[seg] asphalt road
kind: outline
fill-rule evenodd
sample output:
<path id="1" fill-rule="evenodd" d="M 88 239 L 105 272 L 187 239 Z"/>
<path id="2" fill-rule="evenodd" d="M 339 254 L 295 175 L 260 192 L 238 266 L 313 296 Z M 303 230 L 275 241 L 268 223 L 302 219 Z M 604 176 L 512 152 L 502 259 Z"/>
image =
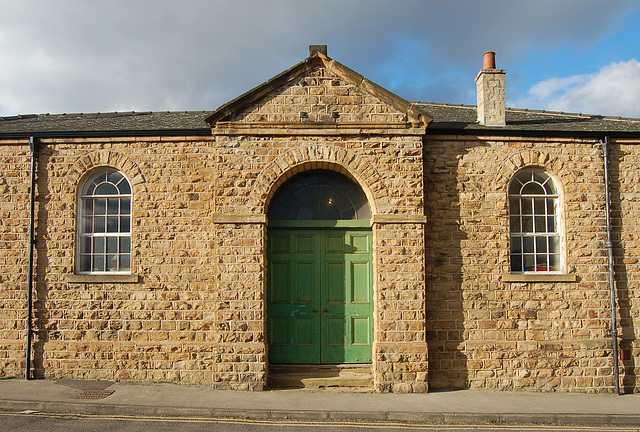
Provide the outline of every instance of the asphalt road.
<path id="1" fill-rule="evenodd" d="M 37 431 L 56 432 L 141 432 L 145 431 L 162 432 L 168 431 L 195 432 L 205 431 L 210 432 L 307 432 L 379 431 L 400 432 L 418 431 L 443 432 L 466 432 L 471 431 L 494 432 L 514 431 L 523 432 L 604 432 L 640 431 L 640 427 L 636 428 L 618 428 L 608 427 L 511 425 L 489 424 L 467 425 L 428 425 L 389 423 L 309 421 L 289 420 L 260 420 L 226 419 L 154 417 L 138 417 L 56 414 L 48 414 L 35 412 L 19 413 L 0 412 L 0 432 L 33 432 Z"/>

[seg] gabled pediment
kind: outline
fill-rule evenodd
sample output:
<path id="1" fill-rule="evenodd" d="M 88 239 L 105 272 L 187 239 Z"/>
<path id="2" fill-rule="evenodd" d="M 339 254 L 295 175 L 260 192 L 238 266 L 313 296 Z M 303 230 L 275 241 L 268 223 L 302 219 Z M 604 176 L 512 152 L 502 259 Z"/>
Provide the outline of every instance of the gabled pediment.
<path id="1" fill-rule="evenodd" d="M 433 119 L 428 113 L 418 106 L 403 99 L 336 61 L 318 52 L 289 69 L 222 106 L 207 116 L 205 120 L 215 133 L 259 133 L 263 130 L 267 133 L 291 132 L 298 130 L 309 132 L 313 130 L 323 133 L 331 133 L 331 131 L 369 133 L 373 131 L 416 134 L 422 133 Z"/>

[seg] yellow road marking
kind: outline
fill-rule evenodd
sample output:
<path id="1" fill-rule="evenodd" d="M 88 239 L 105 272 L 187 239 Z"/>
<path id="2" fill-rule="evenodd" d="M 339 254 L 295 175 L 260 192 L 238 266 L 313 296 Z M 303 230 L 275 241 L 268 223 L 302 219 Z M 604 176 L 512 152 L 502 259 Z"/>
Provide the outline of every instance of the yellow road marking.
<path id="1" fill-rule="evenodd" d="M 282 420 L 205 417 L 140 416 L 58 413 L 34 412 L 23 415 L 56 418 L 80 418 L 102 420 L 117 420 L 142 422 L 146 421 L 151 422 L 217 423 L 224 424 L 249 424 L 285 427 L 304 427 L 335 426 L 353 428 L 397 429 L 399 428 L 420 430 L 437 428 L 439 430 L 454 430 L 472 426 L 476 430 L 516 430 L 525 432 L 553 428 L 554 432 L 570 431 L 613 432 L 629 431 L 628 427 L 613 427 L 544 425 L 498 424 L 418 424 L 382 421 L 378 422 L 337 421 L 329 419 L 323 421 L 315 420 L 298 420 L 290 419 Z M 20 412 L 5 412 L 0 412 L 0 416 L 19 415 Z"/>

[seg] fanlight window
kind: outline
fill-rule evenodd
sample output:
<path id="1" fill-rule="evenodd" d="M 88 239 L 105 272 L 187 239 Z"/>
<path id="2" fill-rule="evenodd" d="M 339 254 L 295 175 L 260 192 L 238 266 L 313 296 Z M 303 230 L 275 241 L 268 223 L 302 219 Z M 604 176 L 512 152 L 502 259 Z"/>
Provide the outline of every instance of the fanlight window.
<path id="1" fill-rule="evenodd" d="M 116 170 L 109 168 L 98 169 L 86 179 L 80 188 L 79 199 L 80 216 L 79 221 L 78 252 L 78 273 L 105 273 L 110 272 L 129 273 L 131 256 L 131 189 L 130 184 L 123 174 Z"/>
<path id="2" fill-rule="evenodd" d="M 561 239 L 559 229 L 559 196 L 557 187 L 553 179 L 543 170 L 535 168 L 528 168 L 518 172 L 513 178 L 509 188 L 510 227 L 511 239 L 511 272 L 557 272 L 562 270 L 561 253 Z"/>
<path id="3" fill-rule="evenodd" d="M 363 220 L 370 219 L 371 213 L 367 198 L 361 188 L 355 183 L 344 175 L 332 171 L 312 170 L 297 175 L 286 181 L 278 190 L 272 200 L 267 216 L 271 220 Z"/>

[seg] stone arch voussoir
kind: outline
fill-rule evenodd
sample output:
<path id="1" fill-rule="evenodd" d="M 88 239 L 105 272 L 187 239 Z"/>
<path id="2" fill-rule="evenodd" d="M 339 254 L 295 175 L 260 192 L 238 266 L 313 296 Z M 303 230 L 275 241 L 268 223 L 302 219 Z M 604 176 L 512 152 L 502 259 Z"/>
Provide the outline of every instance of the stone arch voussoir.
<path id="1" fill-rule="evenodd" d="M 542 168 L 556 178 L 561 182 L 561 187 L 575 183 L 575 176 L 565 165 L 563 161 L 556 156 L 544 151 L 534 150 L 525 150 L 511 156 L 503 163 L 498 172 L 494 183 L 496 187 L 496 191 L 501 191 L 507 193 L 510 182 L 514 175 L 520 170 L 526 167 L 538 167 Z"/>
<path id="2" fill-rule="evenodd" d="M 147 191 L 146 181 L 139 167 L 125 155 L 116 151 L 110 150 L 98 150 L 83 156 L 76 161 L 66 173 L 66 179 L 73 188 L 77 188 L 82 177 L 95 168 L 100 167 L 110 167 L 118 169 L 127 177 L 131 184 L 134 193 L 145 192 Z"/>
<path id="3" fill-rule="evenodd" d="M 266 214 L 269 203 L 279 186 L 291 177 L 300 172 L 312 169 L 325 169 L 340 172 L 353 180 L 361 186 L 367 197 L 374 213 L 380 208 L 385 206 L 384 187 L 379 186 L 384 184 L 384 180 L 374 167 L 356 154 L 346 149 L 338 147 L 325 145 L 295 149 L 279 156 L 264 168 L 256 179 L 254 192 L 250 200 L 250 208 L 260 208 Z"/>

